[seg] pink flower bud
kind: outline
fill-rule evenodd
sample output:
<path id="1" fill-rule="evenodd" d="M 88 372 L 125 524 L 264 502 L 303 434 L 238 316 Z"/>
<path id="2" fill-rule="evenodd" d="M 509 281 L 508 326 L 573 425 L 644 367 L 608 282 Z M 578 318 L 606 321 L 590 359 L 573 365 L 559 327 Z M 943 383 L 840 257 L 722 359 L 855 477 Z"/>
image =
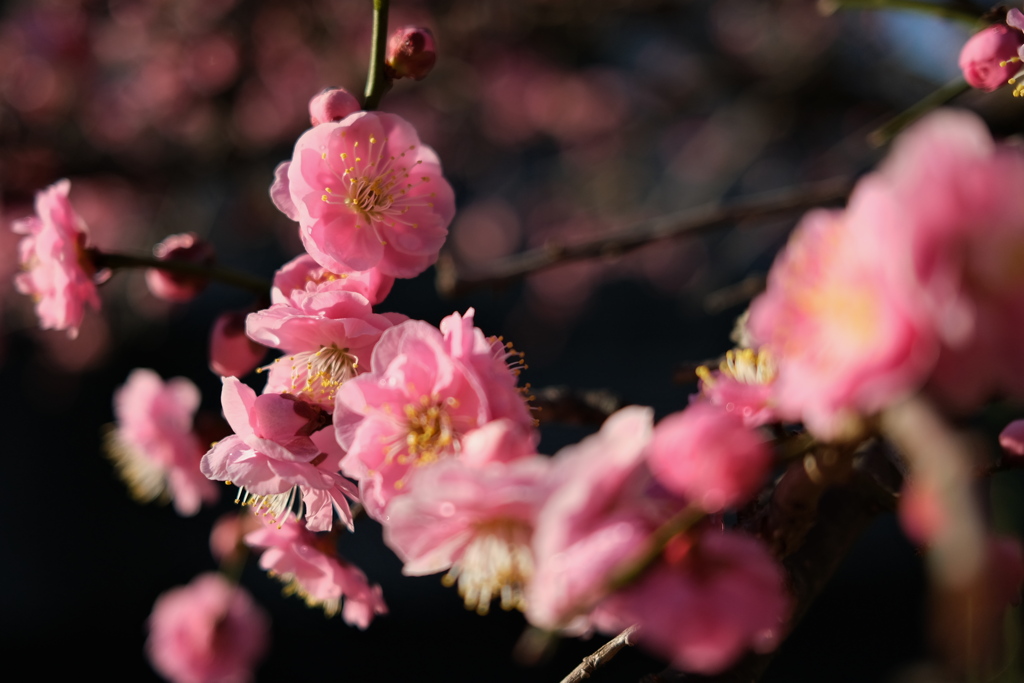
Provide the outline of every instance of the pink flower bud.
<path id="1" fill-rule="evenodd" d="M 361 109 L 359 102 L 353 95 L 343 88 L 328 88 L 312 98 L 309 103 L 310 120 L 313 126 L 334 121 L 339 121 L 351 114 Z"/>
<path id="2" fill-rule="evenodd" d="M 436 61 L 436 52 L 434 39 L 430 30 L 426 28 L 409 26 L 396 29 L 389 39 L 386 54 L 386 63 L 390 68 L 392 77 L 397 78 L 409 77 L 418 80 L 425 78 L 432 69 Z"/>
<path id="3" fill-rule="evenodd" d="M 254 369 L 264 357 L 266 348 L 248 338 L 245 333 L 246 312 L 228 312 L 218 317 L 211 332 L 209 352 L 211 370 L 222 377 L 243 377 Z"/>
<path id="4" fill-rule="evenodd" d="M 200 275 L 186 274 L 153 268 L 146 270 L 146 282 L 152 294 L 158 298 L 177 303 L 186 302 L 198 295 L 208 285 L 208 278 Z M 185 233 L 170 236 L 153 247 L 154 256 L 161 261 L 177 261 L 208 266 L 214 264 L 215 256 L 213 245 L 192 233 Z"/>
<path id="5" fill-rule="evenodd" d="M 1006 84 L 1021 68 L 1018 50 L 1024 42 L 1024 33 L 1000 24 L 988 27 L 972 36 L 963 47 L 959 59 L 959 64 L 965 79 L 970 86 L 990 92 Z"/>
<path id="6" fill-rule="evenodd" d="M 668 490 L 688 497 L 708 511 L 715 512 L 744 503 L 763 482 L 771 463 L 771 453 L 757 432 L 745 426 L 741 417 L 715 405 L 696 403 L 685 410 L 667 417 L 655 428 L 647 462 L 656 479 Z"/>

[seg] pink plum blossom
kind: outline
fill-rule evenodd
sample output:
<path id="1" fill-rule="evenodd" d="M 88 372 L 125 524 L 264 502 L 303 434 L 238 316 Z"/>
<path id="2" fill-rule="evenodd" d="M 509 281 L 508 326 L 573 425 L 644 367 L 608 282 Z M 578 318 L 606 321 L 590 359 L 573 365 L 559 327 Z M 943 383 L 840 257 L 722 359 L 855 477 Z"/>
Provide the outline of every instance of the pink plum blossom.
<path id="1" fill-rule="evenodd" d="M 1020 69 L 1018 50 L 1024 43 L 1024 34 L 1005 25 L 997 24 L 989 26 L 974 34 L 964 45 L 960 53 L 959 65 L 966 81 L 971 87 L 991 92 L 1007 84 Z"/>
<path id="2" fill-rule="evenodd" d="M 364 506 L 372 517 L 385 520 L 384 509 L 393 497 L 405 489 L 412 470 L 461 453 L 463 436 L 493 420 L 507 417 L 515 427 L 532 436 L 533 420 L 515 383 L 515 375 L 505 363 L 507 352 L 499 341 L 486 339 L 472 324 L 472 310 L 466 316 L 450 315 L 441 325 L 443 332 L 422 321 L 406 321 L 384 332 L 374 349 L 371 361 L 371 372 L 349 380 L 337 392 L 334 424 L 339 444 L 349 452 L 341 464 L 346 475 L 359 481 Z"/>
<path id="3" fill-rule="evenodd" d="M 18 253 L 23 272 L 15 276 L 15 286 L 20 293 L 29 295 L 35 300 L 35 310 L 43 329 L 67 330 L 69 337 L 76 338 L 87 306 L 99 311 L 100 305 L 96 284 L 110 274 L 106 271 L 98 273 L 89 253 L 86 225 L 69 202 L 70 181 L 64 179 L 37 193 L 35 200 L 35 215 L 13 222 L 10 229 L 24 236 L 19 244 Z"/>
<path id="4" fill-rule="evenodd" d="M 730 531 L 705 531 L 682 557 L 660 562 L 650 569 L 635 583 L 609 596 L 596 611 L 595 618 L 602 631 L 616 632 L 632 624 L 639 624 L 637 638 L 640 643 L 670 660 L 675 668 L 706 674 L 718 673 L 729 667 L 749 648 L 761 652 L 770 651 L 780 642 L 789 610 L 789 603 L 783 571 L 762 543 L 752 537 Z"/>
<path id="5" fill-rule="evenodd" d="M 156 671 L 173 683 L 246 683 L 253 680 L 253 669 L 265 653 L 269 639 L 269 619 L 243 588 L 231 584 L 219 574 L 207 573 L 198 576 L 188 585 L 170 590 L 160 596 L 155 603 L 149 621 L 149 637 L 146 644 L 148 658 Z"/>
<path id="6" fill-rule="evenodd" d="M 201 399 L 199 389 L 189 380 L 180 376 L 165 383 L 154 371 L 140 368 L 133 371 L 124 385 L 114 393 L 115 428 L 107 434 L 107 451 L 135 498 L 141 502 L 148 502 L 161 497 L 172 500 L 177 513 L 187 516 L 195 515 L 202 503 L 215 503 L 218 497 L 217 487 L 201 473 L 199 467 L 204 448 L 193 431 L 193 418 Z"/>
<path id="7" fill-rule="evenodd" d="M 860 212 L 858 231 L 875 231 L 876 258 L 891 289 L 889 297 L 921 311 L 942 345 L 929 387 L 948 405 L 966 410 L 997 394 L 1024 399 L 1024 354 L 1019 353 L 1024 326 L 1024 196 L 1019 189 L 1024 183 L 1024 153 L 1018 148 L 994 143 L 984 123 L 971 112 L 939 109 L 900 136 L 879 172 L 862 181 L 851 202 L 850 210 Z"/>
<path id="8" fill-rule="evenodd" d="M 537 509 L 548 491 L 544 481 L 552 461 L 541 456 L 503 461 L 496 459 L 475 467 L 464 460 L 450 459 L 416 472 L 410 481 L 409 493 L 398 497 L 388 507 L 388 520 L 384 528 L 384 540 L 404 562 L 403 574 L 417 576 L 448 570 L 444 583 L 451 585 L 458 581 L 459 591 L 467 607 L 483 614 L 488 612 L 492 598 L 500 597 L 503 609 L 524 608 L 524 591 L 533 574 L 531 540 Z M 493 425 L 509 436 L 519 433 L 510 422 L 502 420 L 471 432 L 463 440 L 464 452 L 488 448 L 488 444 L 476 444 L 477 434 L 492 444 L 499 442 L 492 435 L 483 434 Z"/>
<path id="9" fill-rule="evenodd" d="M 353 95 L 343 88 L 328 88 L 313 97 L 309 103 L 309 111 L 311 124 L 315 126 L 325 123 L 339 121 L 361 109 L 359 102 Z"/>
<path id="10" fill-rule="evenodd" d="M 232 482 L 246 492 L 238 501 L 281 523 L 297 504 L 305 509 L 306 524 L 312 531 L 331 530 L 334 510 L 348 527 L 352 527 L 351 511 L 345 496 L 357 498 L 355 487 L 337 474 L 342 455 L 329 429 L 322 429 L 328 422 L 327 414 L 314 405 L 283 394 L 264 394 L 258 397 L 253 390 L 234 377 L 223 378 L 222 406 L 225 417 L 235 433 L 215 444 L 202 458 L 202 471 L 209 479 Z"/>
<path id="11" fill-rule="evenodd" d="M 278 286 L 276 298 L 285 300 L 249 315 L 246 322 L 248 336 L 259 344 L 284 350 L 286 355 L 275 360 L 271 368 L 266 392 L 287 392 L 316 403 L 326 410 L 333 411 L 336 391 L 342 383 L 368 369 L 372 350 L 382 332 L 406 317 L 398 314 L 374 314 L 368 299 L 358 291 L 380 288 L 384 277 L 369 271 L 352 277 L 329 280 L 301 290 L 292 287 L 286 297 Z M 279 285 L 289 286 L 300 268 L 287 272 L 287 278 L 279 278 Z"/>
<path id="12" fill-rule="evenodd" d="M 317 301 L 327 293 L 334 291 L 347 291 L 362 295 L 374 306 L 382 302 L 386 297 L 394 284 L 395 278 L 381 273 L 377 268 L 361 271 L 334 273 L 324 268 L 308 255 L 304 254 L 288 262 L 275 273 L 271 295 L 271 304 L 289 304 L 296 308 L 303 309 L 320 310 L 324 306 Z"/>
<path id="13" fill-rule="evenodd" d="M 173 302 L 186 302 L 196 297 L 208 284 L 208 278 L 201 275 L 186 274 L 155 268 L 146 269 L 146 282 L 151 293 L 158 298 Z M 209 266 L 215 262 L 215 253 L 212 244 L 193 233 L 184 233 L 169 236 L 155 246 L 152 251 L 157 259 L 165 261 L 176 261 Z"/>
<path id="14" fill-rule="evenodd" d="M 696 502 L 707 511 L 713 513 L 745 503 L 763 484 L 773 457 L 761 436 L 746 426 L 740 417 L 714 405 L 695 403 L 685 410 L 668 416 L 657 425 L 649 450 L 648 464 L 655 477 L 667 489 Z"/>
<path id="15" fill-rule="evenodd" d="M 245 333 L 245 313 L 232 311 L 219 315 L 211 330 L 209 346 L 209 362 L 211 371 L 222 377 L 242 377 L 254 370 L 266 354 L 266 348 L 248 338 Z"/>
<path id="16" fill-rule="evenodd" d="M 639 558 L 646 551 L 652 531 L 683 507 L 683 501 L 670 495 L 655 484 L 645 462 L 646 450 L 653 433 L 653 410 L 632 405 L 620 410 L 607 419 L 598 433 L 562 450 L 555 456 L 552 493 L 539 512 L 533 541 L 535 572 L 526 595 L 526 616 L 532 624 L 545 629 L 583 626 L 576 617 L 585 616 L 607 593 L 607 584 L 615 570 Z"/>
<path id="17" fill-rule="evenodd" d="M 244 539 L 248 545 L 264 549 L 260 559 L 260 566 L 286 584 L 286 592 L 298 594 L 310 607 L 321 606 L 329 617 L 337 614 L 340 608 L 345 622 L 365 630 L 375 616 L 387 613 L 380 585 L 370 586 L 364 573 L 353 565 L 337 556 L 332 535 L 314 535 L 296 522 L 289 520 L 279 527 L 265 527 L 247 534 Z"/>
<path id="18" fill-rule="evenodd" d="M 297 141 L 293 157 L 287 168 L 279 167 L 270 193 L 276 205 L 286 214 L 299 222 L 301 239 L 309 254 L 331 272 L 363 271 L 377 266 L 383 274 L 406 278 L 416 276 L 435 262 L 454 214 L 454 193 L 442 174 L 440 163 L 434 151 L 421 143 L 413 127 L 397 115 L 377 112 L 357 112 L 338 122 L 323 123 L 307 131 Z"/>
<path id="19" fill-rule="evenodd" d="M 773 422 L 778 419 L 771 405 L 772 384 L 776 376 L 775 364 L 767 350 L 744 348 L 728 351 L 724 360 L 717 371 L 711 371 L 703 365 L 696 370 L 701 382 L 699 400 L 705 400 L 741 417 L 745 425 L 752 428 Z"/>
<path id="20" fill-rule="evenodd" d="M 860 199 L 860 213 L 816 210 L 805 215 L 769 272 L 767 290 L 752 303 L 748 330 L 776 361 L 779 372 L 772 386 L 772 398 L 777 414 L 784 419 L 804 422 L 808 430 L 822 439 L 850 438 L 860 431 L 860 420 L 921 386 L 935 359 L 935 344 L 922 316 L 909 302 L 893 294 L 894 285 L 884 277 L 884 269 L 877 264 L 887 248 L 884 240 L 897 229 L 872 195 L 865 197 L 859 185 L 851 204 Z"/>

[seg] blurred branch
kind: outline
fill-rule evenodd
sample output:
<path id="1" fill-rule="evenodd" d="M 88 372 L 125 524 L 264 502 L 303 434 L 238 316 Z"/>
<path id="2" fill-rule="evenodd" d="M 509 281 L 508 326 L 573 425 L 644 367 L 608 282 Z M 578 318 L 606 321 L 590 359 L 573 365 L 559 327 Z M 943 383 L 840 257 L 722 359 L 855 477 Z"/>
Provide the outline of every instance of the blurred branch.
<path id="1" fill-rule="evenodd" d="M 377 108 L 383 95 L 390 89 L 390 83 L 385 74 L 384 64 L 386 52 L 389 0 L 373 0 L 373 23 L 371 49 L 363 110 L 372 110 Z"/>
<path id="2" fill-rule="evenodd" d="M 622 406 L 622 400 L 610 391 L 604 390 L 576 390 L 563 386 L 552 386 L 534 390 L 531 402 L 539 411 L 536 416 L 541 423 L 558 423 L 578 425 L 599 425 L 610 415 Z"/>
<path id="3" fill-rule="evenodd" d="M 894 10 L 918 12 L 972 24 L 978 22 L 984 14 L 982 10 L 963 3 L 936 3 L 923 0 L 819 0 L 819 10 L 826 15 L 832 14 L 839 10 Z"/>
<path id="4" fill-rule="evenodd" d="M 966 91 L 970 90 L 970 86 L 961 78 L 957 78 L 936 90 L 880 127 L 869 134 L 868 141 L 872 146 L 879 147 L 886 144 L 903 130 L 931 111 L 945 104 Z"/>
<path id="5" fill-rule="evenodd" d="M 219 267 L 172 260 L 162 260 L 149 256 L 140 256 L 112 253 L 107 253 L 91 250 L 90 256 L 97 269 L 138 268 L 154 268 L 184 275 L 191 275 L 217 281 L 250 291 L 259 296 L 268 296 L 272 285 L 269 281 L 242 272 Z"/>
<path id="6" fill-rule="evenodd" d="M 635 625 L 627 628 L 592 654 L 584 658 L 581 663 L 568 675 L 560 683 L 578 683 L 583 680 L 589 678 L 594 671 L 616 655 L 621 649 L 632 644 L 628 638 L 639 628 Z"/>
<path id="7" fill-rule="evenodd" d="M 598 257 L 618 256 L 656 241 L 700 234 L 745 220 L 772 218 L 805 210 L 819 205 L 839 202 L 847 197 L 854 183 L 850 178 L 839 178 L 795 187 L 780 191 L 756 195 L 725 206 L 714 204 L 686 210 L 631 226 L 587 241 L 570 244 L 551 242 L 541 247 L 517 254 L 478 268 L 456 263 L 450 254 L 443 254 L 437 265 L 437 289 L 443 296 L 455 297 L 480 288 L 506 285 L 528 274 L 568 262 Z"/>

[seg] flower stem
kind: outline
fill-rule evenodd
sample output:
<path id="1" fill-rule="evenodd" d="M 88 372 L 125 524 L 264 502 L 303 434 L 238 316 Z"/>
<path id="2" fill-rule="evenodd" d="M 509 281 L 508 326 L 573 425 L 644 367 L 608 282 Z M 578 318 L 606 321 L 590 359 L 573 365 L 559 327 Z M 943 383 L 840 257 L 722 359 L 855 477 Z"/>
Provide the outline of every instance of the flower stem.
<path id="1" fill-rule="evenodd" d="M 383 95 L 391 88 L 391 80 L 385 75 L 385 56 L 386 48 L 389 0 L 373 0 L 373 22 L 371 50 L 366 87 L 365 91 L 364 110 L 373 110 L 377 108 Z"/>
<path id="2" fill-rule="evenodd" d="M 272 287 L 271 283 L 261 278 L 245 273 L 220 267 L 170 260 L 161 260 L 154 257 L 101 252 L 93 250 L 90 255 L 97 269 L 108 268 L 112 269 L 123 268 L 155 268 L 170 272 L 203 277 L 247 290 L 261 296 L 266 296 Z"/>
<path id="3" fill-rule="evenodd" d="M 941 87 L 890 120 L 868 135 L 868 142 L 875 147 L 883 146 L 903 130 L 931 111 L 945 104 L 971 88 L 962 78 L 958 78 Z"/>
<path id="4" fill-rule="evenodd" d="M 824 14 L 831 14 L 839 10 L 854 9 L 866 9 L 911 11 L 925 13 L 944 18 L 972 24 L 977 23 L 984 13 L 979 9 L 964 5 L 955 6 L 951 4 L 929 2 L 925 0 L 819 0 L 819 10 Z"/>

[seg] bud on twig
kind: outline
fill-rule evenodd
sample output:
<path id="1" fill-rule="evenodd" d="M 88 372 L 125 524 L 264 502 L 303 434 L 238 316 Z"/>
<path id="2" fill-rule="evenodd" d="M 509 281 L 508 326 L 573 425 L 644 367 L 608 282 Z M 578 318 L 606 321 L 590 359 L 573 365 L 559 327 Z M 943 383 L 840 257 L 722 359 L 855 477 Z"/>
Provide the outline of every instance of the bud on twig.
<path id="1" fill-rule="evenodd" d="M 396 79 L 406 77 L 420 80 L 426 77 L 432 69 L 436 61 L 436 52 L 434 39 L 431 31 L 426 28 L 409 26 L 397 29 L 388 40 L 386 58 L 386 63 L 389 76 Z"/>

